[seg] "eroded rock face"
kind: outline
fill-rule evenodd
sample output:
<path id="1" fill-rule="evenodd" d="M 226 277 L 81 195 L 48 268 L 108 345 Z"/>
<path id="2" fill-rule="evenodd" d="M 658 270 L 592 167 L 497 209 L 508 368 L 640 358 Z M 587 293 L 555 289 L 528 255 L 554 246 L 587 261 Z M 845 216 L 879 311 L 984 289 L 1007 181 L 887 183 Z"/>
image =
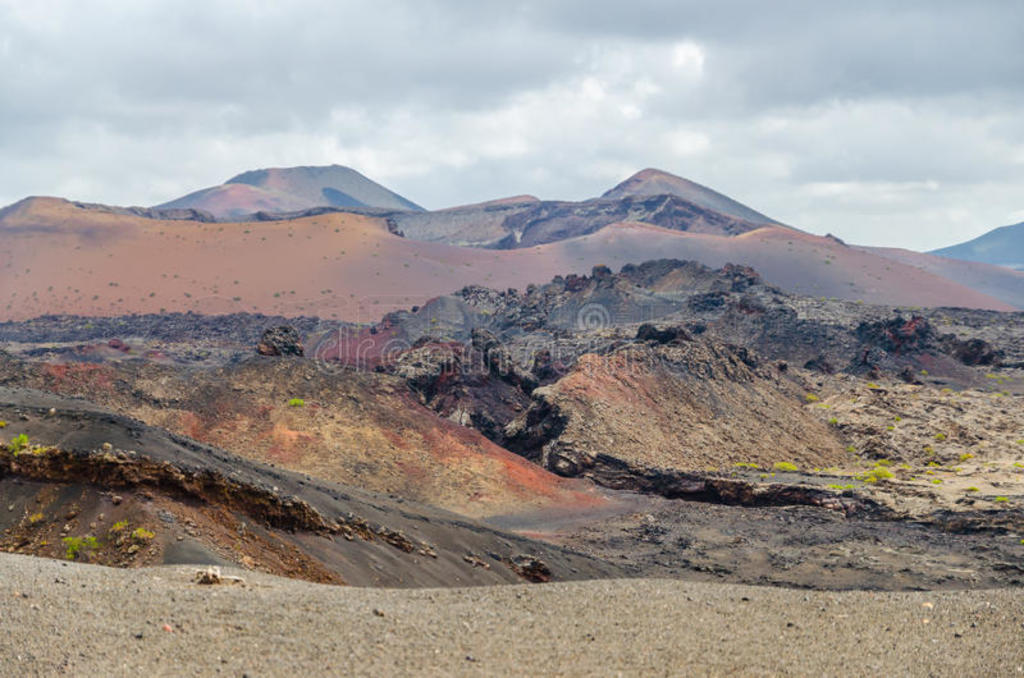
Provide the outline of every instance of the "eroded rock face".
<path id="1" fill-rule="evenodd" d="M 304 348 L 298 331 L 293 326 L 277 326 L 265 330 L 257 346 L 257 353 L 268 356 L 304 356 Z"/>
<path id="2" fill-rule="evenodd" d="M 442 416 L 461 425 L 475 428 L 491 440 L 500 444 L 504 441 L 505 424 L 530 405 L 530 393 L 540 382 L 540 378 L 518 363 L 493 333 L 481 328 L 474 328 L 469 343 L 447 342 L 425 342 L 397 356 L 393 364 L 384 368 L 391 373 L 403 378 L 420 397 L 422 402 Z M 538 364 L 540 374 L 547 374 L 542 356 Z"/>
<path id="3" fill-rule="evenodd" d="M 674 471 L 704 470 L 742 462 L 770 467 L 774 462 L 787 461 L 806 467 L 819 467 L 839 463 L 846 455 L 831 431 L 802 409 L 802 395 L 794 383 L 782 379 L 774 368 L 759 369 L 750 351 L 697 340 L 681 344 L 629 345 L 605 355 L 588 354 L 581 357 L 568 374 L 555 383 L 535 390 L 531 407 L 506 426 L 509 447 L 562 476 L 587 476 L 604 483 L 608 469 L 616 465 L 616 486 L 629 488 L 628 475 L 656 469 Z"/>

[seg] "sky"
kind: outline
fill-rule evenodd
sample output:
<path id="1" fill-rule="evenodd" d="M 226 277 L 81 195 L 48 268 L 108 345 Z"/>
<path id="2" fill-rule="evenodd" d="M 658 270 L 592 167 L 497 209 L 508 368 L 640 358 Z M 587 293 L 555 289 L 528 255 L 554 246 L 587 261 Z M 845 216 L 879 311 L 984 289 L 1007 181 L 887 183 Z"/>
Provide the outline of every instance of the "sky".
<path id="1" fill-rule="evenodd" d="M 973 238 L 995 227 L 1024 220 L 1024 3 L 1011 1 L 879 0 L 839 1 L 655 0 L 415 1 L 97 0 L 0 0 L 0 205 L 36 194 L 123 205 L 154 205 L 262 166 L 345 164 L 430 209 L 520 194 L 575 200 L 596 197 L 641 168 L 656 167 L 712 187 L 784 223 L 857 243 L 930 249 Z"/>

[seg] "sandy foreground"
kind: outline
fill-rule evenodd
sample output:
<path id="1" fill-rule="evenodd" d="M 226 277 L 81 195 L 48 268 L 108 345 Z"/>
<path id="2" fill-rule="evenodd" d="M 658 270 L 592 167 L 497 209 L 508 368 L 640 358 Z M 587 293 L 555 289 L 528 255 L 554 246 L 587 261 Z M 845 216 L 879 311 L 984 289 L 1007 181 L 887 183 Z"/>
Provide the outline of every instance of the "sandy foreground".
<path id="1" fill-rule="evenodd" d="M 200 585 L 190 582 L 196 568 L 180 566 L 143 570 L 118 570 L 0 553 L 0 673 L 4 675 L 225 675 L 229 676 L 324 675 L 958 675 L 1024 676 L 1024 589 L 931 593 L 828 592 L 661 580 L 608 580 L 560 584 L 405 590 L 323 586 L 241 571 L 245 584 Z"/>

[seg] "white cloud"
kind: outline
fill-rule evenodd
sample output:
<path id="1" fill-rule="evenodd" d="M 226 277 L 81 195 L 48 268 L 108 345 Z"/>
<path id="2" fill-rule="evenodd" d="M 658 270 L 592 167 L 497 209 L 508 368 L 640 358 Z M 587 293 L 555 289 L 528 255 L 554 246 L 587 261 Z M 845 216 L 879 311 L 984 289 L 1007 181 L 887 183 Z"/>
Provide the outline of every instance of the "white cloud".
<path id="1" fill-rule="evenodd" d="M 703 74 L 704 69 L 705 55 L 704 50 L 697 44 L 690 42 L 676 44 L 672 49 L 672 66 L 677 70 L 687 71 L 699 76 Z"/>

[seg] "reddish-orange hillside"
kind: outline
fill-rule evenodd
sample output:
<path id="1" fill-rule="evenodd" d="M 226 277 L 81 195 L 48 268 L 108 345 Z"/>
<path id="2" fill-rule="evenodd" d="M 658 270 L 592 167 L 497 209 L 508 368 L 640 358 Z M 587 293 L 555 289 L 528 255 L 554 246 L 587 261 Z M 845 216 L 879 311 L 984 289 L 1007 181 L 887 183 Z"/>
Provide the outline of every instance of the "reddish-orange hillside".
<path id="1" fill-rule="evenodd" d="M 413 241 L 389 233 L 383 220 L 359 215 L 335 213 L 287 221 L 244 223 L 209 223 L 156 220 L 79 207 L 63 200 L 37 197 L 0 212 L 0 319 L 24 319 L 50 313 L 117 315 L 136 312 L 189 311 L 208 313 L 247 311 L 291 315 L 310 315 L 356 321 L 376 321 L 387 311 L 410 306 L 473 283 L 502 289 L 547 281 L 554 275 L 588 271 L 596 263 L 614 266 L 663 257 L 698 260 L 715 267 L 731 261 L 756 267 L 767 281 L 793 291 L 879 303 L 928 306 L 943 305 L 1009 310 L 1009 305 L 941 277 L 828 239 L 779 228 L 764 228 L 735 238 L 678 232 L 640 224 L 618 224 L 584 237 L 518 250 L 487 250 Z"/>

